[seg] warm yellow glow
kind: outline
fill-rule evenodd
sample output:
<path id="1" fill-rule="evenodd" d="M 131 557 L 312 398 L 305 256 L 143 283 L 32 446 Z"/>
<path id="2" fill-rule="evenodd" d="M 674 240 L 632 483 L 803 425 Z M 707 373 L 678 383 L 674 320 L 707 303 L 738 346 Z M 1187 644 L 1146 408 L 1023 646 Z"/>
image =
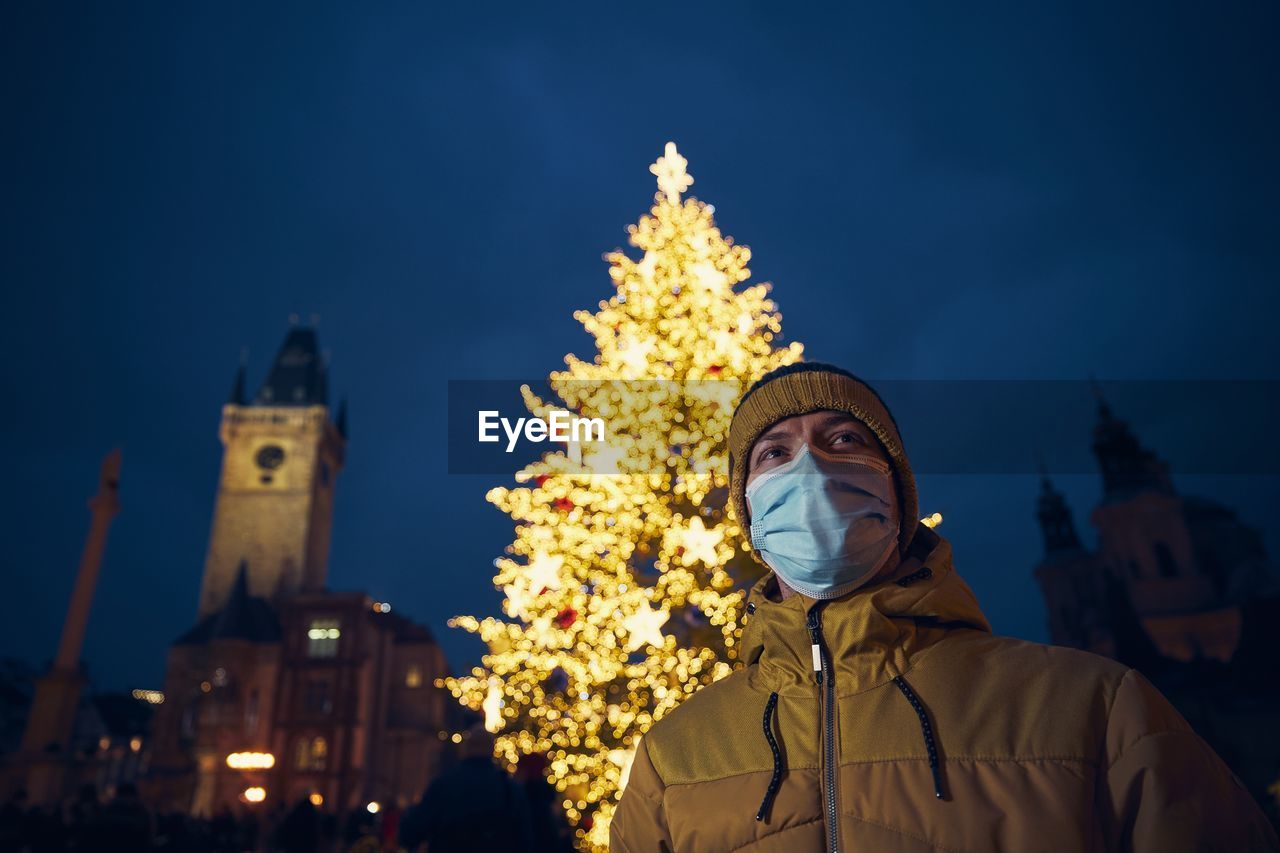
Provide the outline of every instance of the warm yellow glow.
<path id="1" fill-rule="evenodd" d="M 366 810 L 371 814 L 376 814 L 379 812 L 381 807 L 379 803 L 375 801 L 370 801 L 366 806 Z"/>
<path id="2" fill-rule="evenodd" d="M 686 172 L 687 160 L 678 153 L 675 143 L 670 141 L 665 144 L 664 153 L 650 168 L 650 172 L 656 176 L 659 188 L 669 202 L 678 203 L 680 195 L 694 182 L 692 176 Z"/>
<path id="3" fill-rule="evenodd" d="M 322 806 L 324 803 L 324 796 L 318 792 L 312 792 L 309 796 L 309 801 L 313 806 L 318 807 Z"/>
<path id="4" fill-rule="evenodd" d="M 406 688 L 418 688 L 422 686 L 423 680 L 422 667 L 415 663 L 409 665 L 406 670 L 405 683 Z"/>
<path id="5" fill-rule="evenodd" d="M 275 757 L 272 753 L 252 752 L 238 752 L 227 755 L 226 763 L 229 768 L 239 770 L 248 770 L 269 769 L 275 766 Z"/>
<path id="6" fill-rule="evenodd" d="M 139 752 L 142 747 L 142 738 L 134 736 L 130 741 L 130 749 L 134 752 Z"/>
<path id="7" fill-rule="evenodd" d="M 941 513 L 937 512 L 920 519 L 920 523 L 930 528 L 936 528 L 942 523 L 943 517 Z"/>
<path id="8" fill-rule="evenodd" d="M 489 647 L 480 667 L 443 683 L 462 704 L 482 713 L 502 759 L 512 765 L 524 754 L 544 754 L 549 777 L 584 850 L 606 850 L 608 825 L 640 738 L 651 725 L 700 688 L 729 673 L 736 660 L 745 588 L 764 571 L 740 544 L 739 527 L 727 507 L 726 438 L 733 408 L 748 383 L 774 368 L 801 359 L 801 345 L 778 346 L 782 324 L 766 284 L 748 284 L 750 251 L 719 232 L 710 205 L 682 195 L 692 183 L 685 159 L 672 143 L 651 169 L 659 182 L 652 209 L 628 230 L 637 258 L 618 250 L 606 256 L 614 292 L 596 308 L 574 314 L 595 341 L 594 359 L 566 356 L 566 369 L 551 374 L 549 383 L 557 399 L 545 401 L 528 388 L 521 389 L 531 415 L 545 419 L 552 408 L 604 419 L 618 444 L 565 446 L 516 473 L 517 487 L 491 489 L 486 498 L 516 522 L 515 540 L 496 561 L 495 586 L 504 593 L 504 618 L 459 616 L 448 623 L 479 635 Z"/>
<path id="9" fill-rule="evenodd" d="M 259 803 L 264 801 L 266 797 L 266 791 L 263 787 L 255 786 L 244 789 L 243 799 L 250 803 Z"/>
<path id="10" fill-rule="evenodd" d="M 503 726 L 502 709 L 504 705 L 501 680 L 495 676 L 490 678 L 488 691 L 482 703 L 482 708 L 485 718 L 484 725 L 489 732 L 498 732 Z"/>
<path id="11" fill-rule="evenodd" d="M 163 692 L 155 690 L 134 689 L 131 694 L 134 699 L 146 702 L 153 705 L 158 705 L 164 703 L 164 696 Z"/>
<path id="12" fill-rule="evenodd" d="M 110 737 L 104 736 L 100 738 L 98 744 L 100 750 L 105 751 L 109 749 L 111 744 Z"/>

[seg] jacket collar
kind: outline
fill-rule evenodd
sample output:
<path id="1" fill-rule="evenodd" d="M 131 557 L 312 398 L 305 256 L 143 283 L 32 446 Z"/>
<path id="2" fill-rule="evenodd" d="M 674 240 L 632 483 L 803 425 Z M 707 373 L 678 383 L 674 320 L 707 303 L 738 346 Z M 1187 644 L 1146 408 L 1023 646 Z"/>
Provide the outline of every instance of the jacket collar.
<path id="1" fill-rule="evenodd" d="M 837 599 L 821 602 L 796 594 L 783 601 L 778 595 L 776 579 L 771 571 L 751 589 L 740 655 L 745 662 L 759 664 L 753 676 L 763 688 L 782 693 L 812 693 L 815 688 L 810 632 L 805 624 L 811 608 L 819 608 L 822 633 L 834 671 L 839 696 L 870 690 L 909 670 L 918 656 L 952 630 L 963 628 L 992 631 L 969 588 L 953 569 L 949 542 L 929 528 L 920 525 L 905 558 L 870 584 Z"/>

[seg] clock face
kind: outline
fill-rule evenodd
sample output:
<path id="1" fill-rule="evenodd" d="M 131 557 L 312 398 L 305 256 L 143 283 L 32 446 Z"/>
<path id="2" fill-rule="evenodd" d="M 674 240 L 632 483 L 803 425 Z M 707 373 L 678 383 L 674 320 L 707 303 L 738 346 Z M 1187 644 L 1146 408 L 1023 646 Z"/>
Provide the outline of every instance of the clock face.
<path id="1" fill-rule="evenodd" d="M 284 449 L 277 445 L 270 444 L 262 447 L 258 450 L 255 459 L 257 465 L 263 470 L 272 471 L 279 468 L 283 463 L 285 456 Z"/>

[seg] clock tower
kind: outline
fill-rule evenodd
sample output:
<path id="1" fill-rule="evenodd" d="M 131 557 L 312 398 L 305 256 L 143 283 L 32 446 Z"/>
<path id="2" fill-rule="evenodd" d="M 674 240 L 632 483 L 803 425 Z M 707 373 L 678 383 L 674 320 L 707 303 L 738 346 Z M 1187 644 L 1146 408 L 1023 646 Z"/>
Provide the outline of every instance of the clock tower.
<path id="1" fill-rule="evenodd" d="M 319 591 L 325 587 L 336 477 L 345 461 L 345 413 L 340 411 L 337 424 L 330 418 L 326 372 L 313 327 L 291 327 L 266 379 L 252 400 L 246 400 L 244 366 L 239 370 L 230 400 L 223 407 L 220 435 L 224 451 L 199 603 L 200 619 L 221 609 L 231 593 L 242 561 L 247 566 L 248 593 L 275 601 L 299 592 Z"/>

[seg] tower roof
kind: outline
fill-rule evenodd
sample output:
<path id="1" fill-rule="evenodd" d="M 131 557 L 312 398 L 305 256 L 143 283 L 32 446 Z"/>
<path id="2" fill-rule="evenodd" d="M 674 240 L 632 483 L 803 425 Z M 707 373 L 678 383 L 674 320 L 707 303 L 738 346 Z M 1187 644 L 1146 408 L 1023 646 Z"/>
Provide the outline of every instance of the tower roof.
<path id="1" fill-rule="evenodd" d="M 175 641 L 175 645 L 198 645 L 221 639 L 238 639 L 264 643 L 277 641 L 281 636 L 278 619 L 270 604 L 263 599 L 249 595 L 247 572 L 247 562 L 242 559 L 233 587 L 225 605 L 218 611 L 209 615 L 198 624 Z"/>
<path id="2" fill-rule="evenodd" d="M 1093 449 L 1100 465 L 1103 476 L 1105 494 L 1108 499 L 1123 498 L 1138 492 L 1151 491 L 1173 492 L 1166 463 L 1149 450 L 1143 447 L 1126 422 L 1116 417 L 1107 403 L 1095 380 L 1094 391 L 1098 404 L 1098 421 L 1094 428 Z"/>
<path id="3" fill-rule="evenodd" d="M 1081 547 L 1070 509 L 1062 493 L 1053 486 L 1047 471 L 1041 466 L 1041 494 L 1039 498 L 1037 514 L 1044 538 L 1046 555 L 1079 551 Z"/>
<path id="4" fill-rule="evenodd" d="M 254 405 L 293 406 L 328 405 L 327 368 L 322 359 L 315 328 L 294 325 L 289 331 L 275 359 L 266 379 L 254 398 Z"/>
<path id="5" fill-rule="evenodd" d="M 232 390 L 227 401 L 234 405 L 242 406 L 246 404 L 246 365 L 242 362 L 237 369 Z"/>

